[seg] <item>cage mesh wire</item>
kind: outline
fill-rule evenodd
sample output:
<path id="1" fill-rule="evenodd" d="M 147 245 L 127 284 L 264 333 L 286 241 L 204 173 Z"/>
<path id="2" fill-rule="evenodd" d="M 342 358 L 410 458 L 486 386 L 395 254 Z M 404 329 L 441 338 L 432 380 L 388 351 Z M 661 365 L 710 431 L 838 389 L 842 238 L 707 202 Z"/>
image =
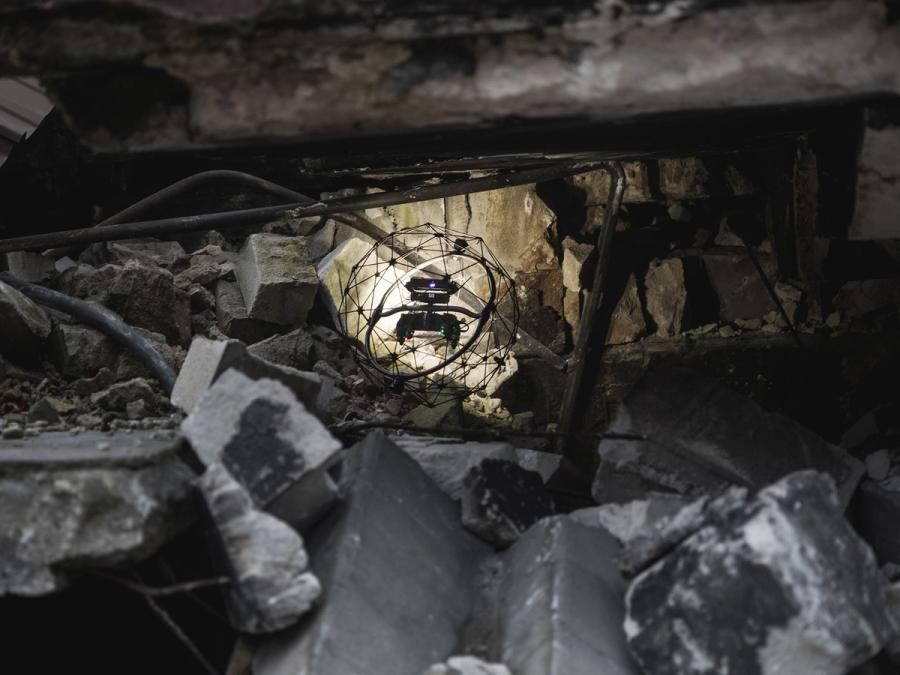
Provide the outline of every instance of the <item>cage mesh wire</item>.
<path id="1" fill-rule="evenodd" d="M 353 346 L 355 357 L 369 378 L 378 385 L 398 393 L 407 391 L 424 403 L 431 406 L 485 389 L 505 368 L 515 339 L 519 313 L 514 283 L 481 238 L 427 224 L 397 231 L 378 241 L 350 270 L 339 311 L 342 327 Z"/>

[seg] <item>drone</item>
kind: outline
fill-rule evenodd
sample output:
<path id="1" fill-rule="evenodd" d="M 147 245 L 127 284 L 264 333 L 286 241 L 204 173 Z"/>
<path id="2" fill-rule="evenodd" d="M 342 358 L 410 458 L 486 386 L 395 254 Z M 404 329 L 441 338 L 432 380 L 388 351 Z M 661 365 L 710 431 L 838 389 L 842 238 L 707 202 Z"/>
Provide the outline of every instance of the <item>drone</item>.
<path id="1" fill-rule="evenodd" d="M 518 308 L 513 281 L 480 237 L 438 228 L 429 224 L 396 231 L 380 240 L 352 267 L 340 308 L 341 326 L 354 348 L 354 356 L 370 379 L 391 392 L 409 392 L 428 405 L 435 405 L 450 398 L 460 398 L 485 388 L 504 369 L 517 332 Z"/>

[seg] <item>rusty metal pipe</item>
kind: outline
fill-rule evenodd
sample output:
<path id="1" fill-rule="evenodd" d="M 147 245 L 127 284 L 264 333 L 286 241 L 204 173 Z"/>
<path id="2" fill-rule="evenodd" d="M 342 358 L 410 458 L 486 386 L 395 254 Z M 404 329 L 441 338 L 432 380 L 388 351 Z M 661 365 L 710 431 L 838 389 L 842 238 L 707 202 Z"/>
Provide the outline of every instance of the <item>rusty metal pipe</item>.
<path id="1" fill-rule="evenodd" d="M 269 221 L 283 216 L 306 217 L 348 213 L 365 209 L 411 203 L 546 181 L 585 172 L 604 165 L 595 163 L 581 163 L 565 165 L 556 165 L 443 184 L 424 186 L 407 190 L 372 194 L 311 203 L 301 202 L 208 214 L 118 224 L 114 227 L 94 227 L 0 240 L 0 253 L 23 250 L 41 250 L 61 246 L 78 245 L 156 235 L 169 235 L 213 229 L 224 229 Z"/>

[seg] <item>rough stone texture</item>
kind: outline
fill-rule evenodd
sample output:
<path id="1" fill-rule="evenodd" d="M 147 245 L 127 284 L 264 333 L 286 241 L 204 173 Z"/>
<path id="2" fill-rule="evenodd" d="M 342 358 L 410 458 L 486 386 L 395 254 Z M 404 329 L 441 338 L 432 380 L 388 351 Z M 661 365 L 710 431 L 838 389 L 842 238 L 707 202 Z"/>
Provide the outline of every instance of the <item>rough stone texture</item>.
<path id="1" fill-rule="evenodd" d="M 598 472 L 592 493 L 598 502 L 604 499 L 607 482 L 617 482 L 626 477 L 635 477 L 659 489 L 697 496 L 717 492 L 732 484 L 760 488 L 789 473 L 810 467 L 830 474 L 839 486 L 842 503 L 846 505 L 864 470 L 862 463 L 787 417 L 765 411 L 752 401 L 712 380 L 686 369 L 674 367 L 657 367 L 649 370 L 622 403 L 609 427 L 610 432 L 645 435 L 646 440 L 603 439 L 597 448 L 606 472 Z"/>
<path id="2" fill-rule="evenodd" d="M 759 318 L 776 309 L 775 305 L 752 261 L 746 254 L 718 253 L 705 253 L 702 258 L 710 284 L 719 301 L 719 315 L 722 320 L 731 321 Z M 761 259 L 760 261 L 770 280 L 774 280 L 773 269 L 768 261 Z"/>
<path id="3" fill-rule="evenodd" d="M 175 383 L 171 396 L 172 403 L 189 414 L 208 389 L 226 370 L 233 368 L 253 379 L 268 378 L 278 381 L 292 391 L 299 401 L 315 410 L 323 379 L 314 373 L 302 372 L 290 367 L 273 364 L 250 354 L 243 344 L 235 340 L 218 341 L 197 337 L 193 341 Z"/>
<path id="4" fill-rule="evenodd" d="M 98 73 L 97 78 L 57 84 L 55 93 L 76 123 L 80 137 L 97 149 L 112 151 L 189 148 L 219 143 L 281 138 L 348 137 L 409 129 L 431 130 L 499 124 L 508 119 L 582 118 L 613 121 L 632 114 L 692 109 L 715 110 L 735 106 L 774 105 L 900 90 L 898 28 L 884 4 L 850 0 L 767 4 L 752 2 L 712 8 L 702 5 L 629 3 L 618 8 L 573 2 L 560 8 L 533 2 L 502 11 L 491 5 L 461 11 L 459 4 L 443 1 L 419 10 L 385 1 L 369 3 L 207 3 L 200 8 L 166 0 L 129 0 L 129 6 L 146 9 L 147 31 L 132 31 L 132 12 L 103 12 L 122 3 L 106 0 L 95 15 L 81 9 L 94 5 L 86 0 L 47 3 L 19 0 L 4 5 L 0 49 L 0 69 L 5 73 Z M 125 134 L 109 129 L 101 112 L 84 108 L 84 90 L 103 82 L 110 92 L 124 92 L 137 75 L 124 64 L 147 64 L 142 73 L 168 105 L 131 106 Z M 221 19 L 240 19 L 241 30 L 205 31 Z M 416 47 L 426 42 L 443 45 L 439 55 L 417 53 Z M 727 51 L 709 35 L 727 37 Z M 62 36 L 47 50 L 47 35 Z M 355 59 L 341 58 L 351 50 Z"/>
<path id="5" fill-rule="evenodd" d="M 192 473 L 174 456 L 179 443 L 168 440 L 156 440 L 147 432 L 111 435 L 94 431 L 75 435 L 64 433 L 45 433 L 37 437 L 3 441 L 0 445 L 0 594 L 41 595 L 57 591 L 81 571 L 139 562 L 190 524 L 193 514 Z"/>
<path id="6" fill-rule="evenodd" d="M 291 527 L 274 517 L 255 508 L 250 497 L 220 464 L 212 464 L 198 482 L 214 527 L 215 549 L 225 555 L 218 561 L 232 580 L 229 590 L 229 612 L 232 624 L 237 630 L 247 633 L 267 633 L 289 627 L 311 608 L 321 591 L 317 578 L 306 570 L 308 561 L 302 539 Z"/>
<path id="7" fill-rule="evenodd" d="M 496 459 L 485 459 L 466 474 L 463 483 L 464 489 L 461 500 L 462 522 L 465 527 L 485 541 L 499 547 L 506 547 L 516 541 L 522 533 L 539 520 L 554 513 L 553 497 L 544 489 L 544 482 L 538 473 L 523 469 L 513 462 Z"/>
<path id="8" fill-rule="evenodd" d="M 235 271 L 250 318 L 288 326 L 303 324 L 311 307 L 318 287 L 315 271 L 309 261 L 304 239 L 263 233 L 257 233 L 248 237 L 237 259 Z"/>
<path id="9" fill-rule="evenodd" d="M 63 292 L 85 300 L 101 303 L 118 314 L 126 323 L 163 334 L 169 341 L 186 345 L 190 338 L 190 311 L 188 296 L 176 288 L 173 275 L 166 270 L 132 260 L 122 265 L 105 265 L 99 268 L 82 265 L 69 269 L 59 277 L 58 284 Z"/>
<path id="10" fill-rule="evenodd" d="M 661 192 L 666 196 L 673 199 L 694 199 L 706 197 L 709 193 L 707 185 L 710 175 L 702 159 L 695 158 L 682 158 L 678 159 L 663 159 L 659 161 L 660 187 Z"/>
<path id="11" fill-rule="evenodd" d="M 633 273 L 629 277 L 622 295 L 617 304 L 610 320 L 610 326 L 606 344 L 621 344 L 635 341 L 644 335 L 647 329 L 646 321 L 644 317 L 642 305 L 638 290 L 636 277 Z"/>
<path id="12" fill-rule="evenodd" d="M 867 126 L 858 158 L 855 211 L 849 234 L 850 239 L 900 239 L 900 159 L 900 125 L 894 124 L 879 128 Z"/>
<path id="13" fill-rule="evenodd" d="M 182 430 L 200 459 L 207 465 L 220 462 L 250 494 L 256 505 L 298 527 L 304 527 L 314 521 L 333 505 L 338 496 L 326 471 L 338 460 L 342 445 L 297 399 L 289 389 L 279 382 L 265 378 L 254 380 L 232 368 L 220 376 L 197 402 L 191 413 L 182 423 Z"/>
<path id="14" fill-rule="evenodd" d="M 316 529 L 308 541 L 313 570 L 322 582 L 324 603 L 307 624 L 274 637 L 261 646 L 254 663 L 254 673 L 264 675 L 419 675 L 433 664 L 452 656 L 472 606 L 471 582 L 479 560 L 489 549 L 461 528 L 456 505 L 435 486 L 413 460 L 377 432 L 349 451 L 344 470 L 348 489 L 346 499 Z"/>
<path id="15" fill-rule="evenodd" d="M 685 675 L 730 672 L 751 675 L 773 675 L 783 673 L 809 673 L 842 675 L 878 652 L 898 628 L 886 605 L 886 584 L 868 547 L 857 537 L 843 517 L 833 482 L 825 475 L 811 471 L 793 473 L 744 501 L 742 505 L 700 528 L 669 555 L 637 577 L 628 589 L 626 629 L 630 648 L 644 671 L 660 675 Z"/>
<path id="16" fill-rule="evenodd" d="M 49 352 L 50 360 L 62 374 L 70 377 L 91 378 L 103 368 L 113 368 L 121 351 L 114 341 L 95 329 L 75 324 L 58 323 L 54 328 L 49 340 Z"/>
<path id="17" fill-rule="evenodd" d="M 581 525 L 564 516 L 557 516 L 542 521 L 530 529 L 502 557 L 504 570 L 500 598 L 499 659 L 517 675 L 638 675 L 626 646 L 623 627 L 625 585 L 615 565 L 618 545 L 612 537 L 601 529 Z"/>
<path id="18" fill-rule="evenodd" d="M 141 378 L 135 378 L 129 381 L 116 383 L 103 390 L 91 395 L 91 403 L 107 410 L 120 411 L 125 411 L 130 403 L 141 400 L 148 404 L 151 408 L 155 408 L 157 397 L 154 391 L 147 381 Z"/>
<path id="19" fill-rule="evenodd" d="M 313 339 L 309 332 L 302 327 L 288 333 L 275 335 L 250 347 L 248 351 L 252 355 L 278 365 L 286 366 L 302 370 L 308 370 L 313 364 Z"/>
<path id="20" fill-rule="evenodd" d="M 668 493 L 650 493 L 646 499 L 623 503 L 611 503 L 575 510 L 568 515 L 581 524 L 604 528 L 623 544 L 654 528 L 659 524 L 677 513 L 695 500 L 680 495 Z"/>
<path id="21" fill-rule="evenodd" d="M 122 264 L 130 260 L 135 260 L 145 264 L 158 266 L 170 269 L 177 263 L 187 258 L 187 254 L 182 246 L 178 242 L 170 241 L 161 241 L 150 239 L 141 239 L 137 240 L 127 240 L 107 243 L 107 251 L 111 263 Z"/>
<path id="22" fill-rule="evenodd" d="M 651 184 L 647 162 L 624 162 L 623 166 L 626 179 L 626 185 L 622 203 L 642 203 L 654 201 L 655 197 Z M 606 205 L 608 201 L 610 184 L 610 176 L 606 171 L 598 170 L 584 173 L 565 179 L 569 182 L 585 191 L 586 205 Z"/>
<path id="23" fill-rule="evenodd" d="M 448 659 L 446 663 L 436 664 L 429 668 L 423 675 L 511 675 L 510 671 L 502 664 L 488 663 L 476 657 L 468 656 L 456 656 Z"/>
<path id="24" fill-rule="evenodd" d="M 42 344 L 51 333 L 51 323 L 44 310 L 20 293 L 8 285 L 0 281 L 0 324 L 3 328 L 0 332 L 0 354 L 11 360 L 33 361 L 39 355 Z"/>
<path id="25" fill-rule="evenodd" d="M 562 243 L 563 254 L 562 265 L 562 282 L 567 291 L 571 291 L 577 294 L 585 284 L 582 283 L 582 269 L 585 262 L 594 250 L 594 245 L 580 243 L 567 236 Z"/>
<path id="26" fill-rule="evenodd" d="M 216 308 L 216 322 L 223 334 L 229 337 L 240 340 L 248 344 L 252 344 L 268 337 L 277 332 L 279 327 L 272 323 L 256 320 L 249 317 L 239 285 L 235 282 L 218 280 L 215 286 Z"/>
<path id="27" fill-rule="evenodd" d="M 656 326 L 656 335 L 667 337 L 673 336 L 681 332 L 684 322 L 684 316 L 687 299 L 687 291 L 682 260 L 673 258 L 652 261 L 644 279 L 646 295 L 646 309 Z"/>

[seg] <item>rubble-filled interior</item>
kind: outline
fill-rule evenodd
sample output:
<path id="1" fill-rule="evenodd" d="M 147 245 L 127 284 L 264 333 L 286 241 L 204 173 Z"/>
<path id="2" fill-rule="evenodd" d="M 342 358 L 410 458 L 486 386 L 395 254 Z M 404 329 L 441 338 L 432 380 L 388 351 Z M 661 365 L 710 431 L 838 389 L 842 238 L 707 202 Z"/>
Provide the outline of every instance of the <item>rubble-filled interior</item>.
<path id="1" fill-rule="evenodd" d="M 438 1 L 418 10 L 351 3 L 202 3 L 191 12 L 169 1 L 21 3 L 0 10 L 0 180 L 0 615 L 10 663 L 29 662 L 28 672 L 51 672 L 59 658 L 92 672 L 170 672 L 216 675 L 883 675 L 900 671 L 900 390 L 900 117 L 896 7 L 866 2 L 839 58 L 825 38 L 853 14 L 854 0 L 821 3 L 811 62 L 783 56 L 807 38 L 805 3 L 582 7 L 580 3 L 464 10 Z M 659 65 L 658 92 L 625 87 L 615 96 L 599 87 L 607 21 L 622 31 L 609 37 L 610 60 L 634 76 L 661 57 L 652 45 L 664 31 L 691 66 Z M 747 90 L 713 76 L 700 62 L 719 51 L 698 39 L 753 21 L 733 46 Z M 786 62 L 755 60 L 767 36 Z M 288 48 L 298 31 L 321 39 L 321 47 Z M 41 28 L 60 37 L 54 52 L 37 44 Z M 549 96 L 560 77 L 586 86 Z M 430 36 L 446 49 L 438 57 L 418 44 Z M 83 41 L 92 24 L 107 53 Z"/>

